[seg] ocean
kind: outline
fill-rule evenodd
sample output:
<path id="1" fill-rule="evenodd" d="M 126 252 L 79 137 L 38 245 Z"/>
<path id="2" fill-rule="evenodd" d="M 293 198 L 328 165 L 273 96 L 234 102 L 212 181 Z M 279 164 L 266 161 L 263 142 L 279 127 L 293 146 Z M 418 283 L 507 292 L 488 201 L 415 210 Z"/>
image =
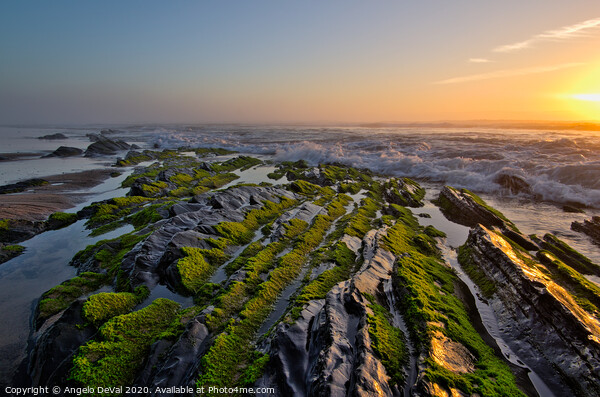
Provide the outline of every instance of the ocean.
<path id="1" fill-rule="evenodd" d="M 305 159 L 310 163 L 336 162 L 395 176 L 406 176 L 423 181 L 430 181 L 502 196 L 530 195 L 539 200 L 561 203 L 575 203 L 600 208 L 600 132 L 556 131 L 467 128 L 393 128 L 216 125 L 212 126 L 164 126 L 140 125 L 136 126 L 109 126 L 115 131 L 112 135 L 145 148 L 210 147 L 218 146 L 246 153 L 257 153 L 271 155 L 278 161 Z M 3 127 L 0 131 L 3 143 L 0 152 L 48 153 L 60 145 L 84 148 L 90 143 L 85 134 L 97 132 L 106 126 L 66 127 L 54 127 L 28 128 Z M 507 176 L 519 178 L 527 184 L 529 192 L 512 192 L 498 182 Z M 35 139 L 40 136 L 57 132 L 63 133 L 70 138 L 67 142 Z M 18 179 L 21 175 L 2 175 L 2 182 Z M 29 171 L 40 168 L 32 164 Z"/>
<path id="2" fill-rule="evenodd" d="M 259 154 L 277 161 L 294 161 L 303 159 L 312 165 L 328 162 L 369 169 L 384 175 L 412 178 L 429 188 L 431 196 L 445 184 L 474 191 L 502 211 L 527 234 L 555 233 L 600 264 L 600 252 L 586 237 L 570 230 L 570 224 L 600 214 L 600 131 L 475 128 L 389 127 L 254 125 L 141 125 L 113 125 L 0 127 L 1 154 L 18 152 L 28 154 L 15 161 L 0 161 L 0 184 L 16 182 L 21 179 L 110 166 L 115 159 L 93 158 L 39 158 L 61 145 L 85 148 L 90 142 L 88 134 L 107 130 L 111 138 L 124 140 L 146 149 L 161 149 L 185 147 L 220 147 L 248 154 Z M 586 214 L 565 213 L 562 205 L 572 205 L 586 208 Z M 42 140 L 37 137 L 62 132 L 68 140 Z"/>

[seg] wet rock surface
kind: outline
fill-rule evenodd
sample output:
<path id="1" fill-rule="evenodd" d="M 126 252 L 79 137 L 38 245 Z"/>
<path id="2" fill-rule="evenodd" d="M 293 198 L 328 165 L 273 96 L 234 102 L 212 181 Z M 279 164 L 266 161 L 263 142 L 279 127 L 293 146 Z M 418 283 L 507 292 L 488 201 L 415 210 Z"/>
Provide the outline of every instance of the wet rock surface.
<path id="1" fill-rule="evenodd" d="M 532 367 L 555 368 L 557 380 L 563 378 L 565 383 L 559 382 L 552 386 L 565 393 L 573 393 L 592 396 L 600 395 L 600 384 L 598 375 L 600 371 L 600 324 L 597 319 L 584 311 L 565 290 L 551 279 L 541 270 L 542 266 L 536 265 L 526 253 L 518 254 L 502 236 L 479 225 L 471 231 L 466 245 L 470 250 L 470 257 L 476 265 L 498 287 L 490 303 L 497 315 L 502 327 L 524 356 L 532 359 Z M 569 390 L 565 384 L 573 386 L 575 390 Z"/>
<path id="2" fill-rule="evenodd" d="M 337 284 L 327 295 L 325 299 L 312 301 L 302 311 L 297 321 L 292 325 L 281 323 L 275 330 L 270 349 L 271 362 L 267 368 L 265 377 L 258 381 L 259 385 L 277 384 L 277 394 L 298 396 L 311 395 L 400 395 L 397 387 L 388 385 L 389 378 L 382 363 L 373 351 L 368 330 L 367 315 L 371 310 L 363 294 L 381 294 L 383 283 L 391 278 L 394 264 L 394 255 L 380 247 L 376 239 L 379 232 L 372 231 L 366 238 L 370 259 L 364 263 L 357 275 L 350 280 Z"/>
<path id="3" fill-rule="evenodd" d="M 117 152 L 127 150 L 130 148 L 130 145 L 125 142 L 121 140 L 114 140 L 107 137 L 101 134 L 95 134 L 89 138 L 94 142 L 89 145 L 85 151 L 84 155 L 87 157 L 91 157 L 111 155 L 115 155 Z"/>
<path id="4" fill-rule="evenodd" d="M 83 301 L 79 300 L 71 305 L 63 312 L 48 321 L 43 328 L 32 336 L 33 347 L 26 368 L 24 364 L 16 376 L 18 383 L 24 386 L 54 384 L 69 384 L 69 371 L 71 367 L 71 361 L 78 348 L 96 333 L 96 329 L 90 325 L 86 325 L 81 315 Z"/>
<path id="5" fill-rule="evenodd" d="M 524 248 L 531 250 L 537 250 L 537 245 L 519 231 L 514 224 L 498 211 L 488 206 L 478 197 L 465 189 L 459 190 L 446 185 L 441 191 L 436 202 L 446 217 L 455 222 L 471 227 L 481 224 L 489 228 L 496 227 L 500 228 L 506 236 L 512 239 Z"/>
<path id="6" fill-rule="evenodd" d="M 576 231 L 583 233 L 589 236 L 595 244 L 600 245 L 600 217 L 596 216 L 589 220 L 585 220 L 582 222 L 574 222 L 571 224 L 571 228 Z"/>
<path id="7" fill-rule="evenodd" d="M 61 146 L 58 148 L 53 152 L 43 157 L 66 157 L 79 156 L 83 154 L 83 150 L 78 148 L 65 146 Z"/>
<path id="8" fill-rule="evenodd" d="M 0 186 L 0 194 L 4 194 L 17 193 L 33 187 L 48 184 L 49 182 L 43 179 L 37 178 L 21 181 L 11 184 L 4 185 Z"/>
<path id="9" fill-rule="evenodd" d="M 64 140 L 69 138 L 65 135 L 61 133 L 53 133 L 55 134 L 50 134 L 38 137 L 38 139 L 51 140 Z"/>
<path id="10" fill-rule="evenodd" d="M 47 224 L 42 221 L 14 220 L 7 220 L 8 225 L 6 229 L 0 229 L 0 242 L 9 243 L 16 243 L 24 241 L 46 230 L 47 230 Z"/>
<path id="11" fill-rule="evenodd" d="M 583 274 L 600 275 L 600 266 L 594 263 L 588 258 L 576 251 L 563 241 L 551 234 L 545 234 L 542 239 L 534 238 L 534 240 L 541 249 L 547 250 L 553 254 L 559 259 L 572 268 Z M 541 259 L 545 256 L 538 254 L 538 258 Z"/>
<path id="12" fill-rule="evenodd" d="M 501 174 L 496 177 L 494 181 L 501 186 L 509 190 L 513 194 L 517 194 L 521 193 L 530 194 L 532 193 L 530 185 L 522 178 L 516 175 Z"/>
<path id="13" fill-rule="evenodd" d="M 210 345 L 210 332 L 200 319 L 195 318 L 188 323 L 184 332 L 175 343 L 162 340 L 155 343 L 152 347 L 149 356 L 134 385 L 144 387 L 150 384 L 160 387 L 167 388 L 176 385 L 194 387 L 195 379 L 202 356 Z M 150 393 L 151 396 L 176 396 L 180 393 Z"/>
<path id="14" fill-rule="evenodd" d="M 490 335 L 469 325 L 474 317 L 467 314 L 456 274 L 443 259 L 438 245 L 444 242 L 443 233 L 432 233 L 422 226 L 407 207 L 421 207 L 425 190 L 409 179 L 385 178 L 337 164 L 312 167 L 303 162 L 278 164 L 274 177 L 287 175 L 292 184 L 273 186 L 268 178 L 260 185 L 231 183 L 240 172 L 261 162 L 244 156 L 219 160 L 211 151 L 196 153 L 204 159 L 181 156 L 175 151 L 151 152 L 131 151 L 120 165 L 130 165 L 157 159 L 154 165 L 139 167 L 122 185 L 130 188 L 128 196 L 95 203 L 78 214 L 96 234 L 129 224 L 131 232 L 98 242 L 76 254 L 71 263 L 78 268 L 78 276 L 43 294 L 31 338 L 29 354 L 16 378 L 23 385 L 126 386 L 151 387 L 146 395 L 177 396 L 179 392 L 155 389 L 178 386 L 259 387 L 271 388 L 265 395 L 288 396 L 523 396 Z M 598 396 L 600 327 L 595 316 L 582 309 L 570 290 L 554 280 L 526 252 L 510 246 L 503 236 L 538 251 L 544 243 L 562 247 L 551 238 L 533 241 L 522 235 L 514 224 L 470 193 L 447 187 L 440 196 L 440 205 L 449 218 L 473 227 L 468 241 L 469 257 L 497 287 L 489 302 L 514 346 L 557 392 Z M 115 150 L 104 134 L 91 137 L 99 144 Z M 588 265 L 575 255 L 560 256 L 566 263 Z"/>

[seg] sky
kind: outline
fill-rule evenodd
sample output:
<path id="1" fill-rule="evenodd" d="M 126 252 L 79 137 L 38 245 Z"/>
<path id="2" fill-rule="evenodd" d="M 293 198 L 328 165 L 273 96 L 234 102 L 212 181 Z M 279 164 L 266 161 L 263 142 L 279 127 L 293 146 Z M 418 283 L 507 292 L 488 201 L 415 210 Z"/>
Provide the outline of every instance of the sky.
<path id="1" fill-rule="evenodd" d="M 111 1 L 54 1 L 0 1 L 0 124 L 23 123 L 189 123 L 238 122 L 247 123 L 424 122 L 448 120 L 600 120 L 600 2 L 596 0 L 519 0 L 489 1 L 443 0 L 365 1 L 341 0 L 319 1 Z"/>

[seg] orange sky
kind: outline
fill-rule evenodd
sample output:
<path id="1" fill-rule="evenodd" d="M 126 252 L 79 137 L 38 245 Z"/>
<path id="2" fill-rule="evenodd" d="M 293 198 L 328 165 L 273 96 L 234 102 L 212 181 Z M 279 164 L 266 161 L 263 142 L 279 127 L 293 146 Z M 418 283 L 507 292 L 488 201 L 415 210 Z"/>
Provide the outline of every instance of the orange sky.
<path id="1" fill-rule="evenodd" d="M 180 1 L 174 4 L 148 0 L 142 3 L 109 1 L 98 3 L 67 0 L 50 4 L 0 3 L 0 49 L 4 58 L 0 65 L 0 123 L 29 122 L 182 122 L 393 122 L 482 119 L 537 120 L 600 120 L 600 66 L 600 2 L 588 0 L 533 2 L 507 0 L 503 2 L 445 1 L 379 3 L 347 1 L 285 3 L 263 0 L 231 7 L 217 2 Z"/>

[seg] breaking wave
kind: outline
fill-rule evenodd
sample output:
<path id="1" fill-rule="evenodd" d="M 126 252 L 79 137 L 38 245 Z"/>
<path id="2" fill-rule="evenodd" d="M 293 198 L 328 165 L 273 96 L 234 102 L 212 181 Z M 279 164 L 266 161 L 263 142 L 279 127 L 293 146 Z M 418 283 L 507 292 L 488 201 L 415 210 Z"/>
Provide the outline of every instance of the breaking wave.
<path id="1" fill-rule="evenodd" d="M 545 200 L 563 203 L 580 203 L 600 209 L 600 137 L 582 132 L 558 132 L 515 130 L 384 128 L 377 129 L 342 127 L 336 128 L 239 126 L 218 126 L 166 127 L 134 131 L 144 136 L 144 141 L 161 148 L 217 146 L 242 152 L 273 155 L 276 160 L 305 160 L 314 165 L 326 162 L 336 162 L 385 174 L 410 177 L 419 180 L 443 183 L 476 191 L 506 195 L 526 195 Z"/>

